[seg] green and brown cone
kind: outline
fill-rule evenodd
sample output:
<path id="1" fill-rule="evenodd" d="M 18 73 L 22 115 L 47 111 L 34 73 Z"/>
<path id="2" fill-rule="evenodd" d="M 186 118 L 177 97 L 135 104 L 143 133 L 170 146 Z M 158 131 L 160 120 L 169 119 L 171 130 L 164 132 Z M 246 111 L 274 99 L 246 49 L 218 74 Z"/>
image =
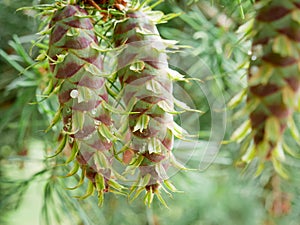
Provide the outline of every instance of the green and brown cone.
<path id="1" fill-rule="evenodd" d="M 288 150 L 288 147 L 284 139 L 283 134 L 288 126 L 293 134 L 296 134 L 294 123 L 292 116 L 294 112 L 299 106 L 300 68 L 300 1 L 292 0 L 275 0 L 271 1 L 256 1 L 255 5 L 258 9 L 254 24 L 254 30 L 255 34 L 252 45 L 252 53 L 248 76 L 248 85 L 247 108 L 250 115 L 250 125 L 252 130 L 250 136 L 253 141 L 243 159 L 250 162 L 254 157 L 259 157 L 262 164 L 266 161 L 272 161 L 275 169 L 282 175 L 286 176 L 281 168 L 281 161 L 284 157 L 283 150 Z"/>
<path id="2" fill-rule="evenodd" d="M 108 100 L 108 96 L 105 84 L 106 80 L 103 76 L 103 57 L 97 49 L 98 45 L 98 41 L 94 31 L 94 26 L 86 11 L 78 6 L 72 5 L 67 5 L 56 11 L 51 20 L 50 25 L 51 30 L 48 54 L 50 58 L 50 67 L 55 79 L 55 86 L 59 88 L 58 96 L 60 105 L 60 109 L 64 125 L 63 130 L 64 140 L 72 150 L 71 158 L 67 162 L 74 161 L 75 169 L 81 167 L 83 173 L 82 178 L 86 177 L 90 180 L 89 189 L 87 195 L 92 194 L 95 188 L 98 192 L 101 205 L 103 192 L 111 191 L 111 187 L 118 189 L 122 189 L 120 185 L 115 182 L 116 175 L 112 168 L 112 160 L 114 159 L 112 151 L 113 142 L 113 136 L 110 130 L 112 126 L 112 122 L 109 111 L 105 109 L 104 105 Z M 65 147 L 63 143 L 61 149 Z"/>
<path id="3" fill-rule="evenodd" d="M 138 196 L 143 190 L 146 190 L 145 203 L 150 205 L 154 194 L 163 202 L 159 190 L 162 183 L 167 183 L 167 186 L 171 187 L 167 181 L 168 177 L 166 172 L 171 163 L 175 159 L 172 153 L 174 134 L 176 125 L 173 120 L 173 116 L 170 112 L 174 111 L 174 107 L 173 86 L 167 59 L 166 46 L 157 29 L 154 21 L 141 9 L 128 11 L 124 20 L 116 24 L 114 35 L 116 47 L 124 47 L 118 58 L 118 75 L 122 88 L 122 98 L 129 114 L 126 118 L 124 132 L 124 143 L 127 147 L 123 154 L 123 161 L 128 165 L 127 172 L 139 167 L 139 177 L 137 182 L 131 189 L 132 193 L 136 191 L 134 198 Z"/>

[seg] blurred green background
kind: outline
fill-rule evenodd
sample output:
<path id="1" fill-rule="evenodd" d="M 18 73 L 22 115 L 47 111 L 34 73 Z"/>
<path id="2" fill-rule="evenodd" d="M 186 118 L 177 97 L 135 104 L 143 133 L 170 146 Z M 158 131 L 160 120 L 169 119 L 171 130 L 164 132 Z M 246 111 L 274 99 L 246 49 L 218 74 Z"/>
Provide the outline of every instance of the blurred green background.
<path id="1" fill-rule="evenodd" d="M 64 188 L 73 184 L 74 180 L 57 178 L 52 163 L 44 158 L 47 152 L 55 147 L 57 134 L 54 130 L 46 134 L 44 133 L 57 106 L 55 100 L 35 105 L 40 90 L 47 80 L 41 71 L 33 66 L 25 70 L 28 66 L 36 64 L 34 59 L 38 53 L 36 49 L 31 49 L 31 41 L 36 39 L 39 22 L 31 11 L 15 11 L 19 7 L 45 3 L 52 1 L 12 0 L 0 0 L 0 7 L 0 88 L 0 158 L 1 162 L 0 191 L 1 195 L 0 224 L 7 225 L 71 224 L 88 225 L 238 225 L 282 224 L 300 225 L 299 172 L 293 172 L 292 178 L 282 188 L 291 195 L 292 208 L 285 217 L 270 217 L 268 210 L 268 200 L 272 195 L 265 187 L 271 174 L 267 167 L 265 175 L 254 179 L 251 173 L 243 174 L 234 165 L 239 156 L 239 146 L 234 144 L 219 146 L 222 139 L 227 139 L 241 121 L 232 121 L 232 110 L 226 108 L 226 104 L 232 97 L 246 87 L 246 71 L 250 42 L 242 37 L 246 31 L 238 28 L 254 17 L 254 11 L 251 1 L 216 0 L 212 1 L 206 0 L 182 1 L 168 0 L 155 8 L 167 13 L 174 12 L 183 14 L 169 22 L 158 26 L 161 34 L 164 38 L 178 41 L 182 45 L 187 45 L 192 47 L 178 53 L 170 55 L 170 66 L 185 74 L 202 79 L 203 83 L 180 84 L 176 86 L 175 93 L 180 99 L 180 90 L 186 93 L 195 107 L 205 112 L 200 118 L 194 114 L 176 118 L 188 131 L 199 132 L 200 140 L 194 143 L 176 142 L 174 151 L 176 156 L 190 167 L 199 170 L 176 173 L 171 179 L 178 189 L 184 192 L 173 194 L 173 198 L 164 196 L 169 206 L 167 209 L 156 200 L 150 209 L 142 204 L 141 198 L 129 204 L 127 199 L 107 194 L 103 208 L 98 208 L 96 199 L 78 200 L 72 197 L 75 193 Z M 294 169 L 299 167 L 295 161 L 289 160 Z M 195 121 L 200 124 L 195 127 Z"/>

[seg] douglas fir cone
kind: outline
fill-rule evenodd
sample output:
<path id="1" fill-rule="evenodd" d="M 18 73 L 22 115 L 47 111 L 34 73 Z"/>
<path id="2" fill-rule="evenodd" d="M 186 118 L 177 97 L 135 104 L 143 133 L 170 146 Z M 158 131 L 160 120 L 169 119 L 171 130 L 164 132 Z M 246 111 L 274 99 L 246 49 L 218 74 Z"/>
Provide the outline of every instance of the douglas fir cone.
<path id="1" fill-rule="evenodd" d="M 176 189 L 168 182 L 167 169 L 175 160 L 172 153 L 174 133 L 178 130 L 179 126 L 174 123 L 173 116 L 170 112 L 174 111 L 174 99 L 172 93 L 173 89 L 171 71 L 168 66 L 166 51 L 166 44 L 159 34 L 154 21 L 141 9 L 128 11 L 124 20 L 116 24 L 114 33 L 115 43 L 117 47 L 123 46 L 123 50 L 118 57 L 118 75 L 122 88 L 122 98 L 129 115 L 127 116 L 124 131 L 126 149 L 123 154 L 123 161 L 129 165 L 126 171 L 130 171 L 139 168 L 139 177 L 137 182 L 131 189 L 131 193 L 137 192 L 132 198 L 136 197 L 144 190 L 146 190 L 145 203 L 150 204 L 153 198 L 154 194 L 164 203 L 159 192 L 159 188 L 164 185 L 173 191 Z"/>
<path id="2" fill-rule="evenodd" d="M 112 135 L 109 130 L 112 124 L 109 112 L 102 105 L 109 100 L 105 85 L 105 79 L 102 75 L 103 60 L 101 55 L 96 49 L 98 45 L 97 38 L 93 30 L 94 28 L 91 19 L 86 17 L 87 15 L 86 11 L 75 5 L 68 5 L 56 11 L 50 23 L 51 32 L 49 46 L 50 67 L 55 77 L 55 86 L 60 88 L 58 94 L 61 113 L 63 118 L 64 126 L 63 130 L 64 140 L 60 149 L 63 149 L 65 140 L 72 149 L 72 158 L 67 161 L 72 161 L 76 155 L 75 168 L 70 175 L 74 174 L 80 165 L 83 173 L 82 178 L 87 177 L 90 181 L 86 197 L 93 193 L 94 189 L 98 190 L 99 203 L 102 204 L 103 192 L 110 191 L 111 187 L 115 188 L 115 191 L 121 191 L 122 187 L 114 179 L 115 175 L 111 167 L 113 156 L 111 149 L 113 144 L 110 139 Z"/>
<path id="3" fill-rule="evenodd" d="M 283 150 L 291 151 L 283 137 L 283 133 L 288 125 L 291 132 L 297 139 L 297 134 L 292 116 L 299 103 L 300 68 L 299 65 L 300 33 L 300 1 L 290 0 L 273 0 L 266 3 L 263 1 L 256 1 L 258 12 L 254 24 L 254 29 L 255 35 L 253 41 L 251 62 L 249 70 L 248 83 L 249 84 L 247 102 L 247 108 L 250 115 L 250 123 L 252 130 L 251 135 L 253 139 L 253 145 L 249 147 L 247 154 L 242 158 L 246 161 L 250 161 L 255 155 L 260 158 L 262 163 L 267 160 L 272 160 L 275 169 L 282 175 L 286 176 L 281 167 L 280 160 L 284 158 Z"/>

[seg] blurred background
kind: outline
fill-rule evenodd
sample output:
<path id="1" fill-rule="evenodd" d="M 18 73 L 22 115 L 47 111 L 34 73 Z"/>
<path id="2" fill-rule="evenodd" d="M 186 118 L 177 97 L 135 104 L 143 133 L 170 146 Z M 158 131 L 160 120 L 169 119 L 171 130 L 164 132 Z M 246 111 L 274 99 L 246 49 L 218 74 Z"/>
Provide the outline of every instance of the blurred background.
<path id="1" fill-rule="evenodd" d="M 247 39 L 248 23 L 255 16 L 251 0 L 167 0 L 155 8 L 166 13 L 182 13 L 179 17 L 158 26 L 160 32 L 163 38 L 178 41 L 180 45 L 191 46 L 175 54 L 170 54 L 170 66 L 188 76 L 201 79 L 203 83 L 176 84 L 174 94 L 179 98 L 186 94 L 194 107 L 205 112 L 200 116 L 193 114 L 182 115 L 176 118 L 186 129 L 198 134 L 200 138 L 194 142 L 176 141 L 174 151 L 177 158 L 189 167 L 197 170 L 178 172 L 170 179 L 182 193 L 174 193 L 172 198 L 164 196 L 169 208 L 165 208 L 156 200 L 150 208 L 143 205 L 141 198 L 131 203 L 123 197 L 118 197 L 108 194 L 103 207 L 98 208 L 96 196 L 83 200 L 73 199 L 74 192 L 65 189 L 74 184 L 74 180 L 55 177 L 56 169 L 51 160 L 46 160 L 45 155 L 54 149 L 57 143 L 58 133 L 55 129 L 47 133 L 44 132 L 53 117 L 58 106 L 55 98 L 37 104 L 41 91 L 47 86 L 48 78 L 42 67 L 37 67 L 34 60 L 39 53 L 37 48 L 32 48 L 32 41 L 38 38 L 37 33 L 41 23 L 31 10 L 16 11 L 19 7 L 48 3 L 53 1 L 23 0 L 0 0 L 0 134 L 0 158 L 1 162 L 0 181 L 1 204 L 0 209 L 0 225 L 37 225 L 41 224 L 54 225 L 62 224 L 95 225 L 221 225 L 300 224 L 299 174 L 298 170 L 299 164 L 296 160 L 289 160 L 292 177 L 282 188 L 287 193 L 284 199 L 286 214 L 277 216 L 269 212 L 274 193 L 267 189 L 272 172 L 267 166 L 263 175 L 257 178 L 253 178 L 254 171 L 244 173 L 235 165 L 240 156 L 239 146 L 235 144 L 220 145 L 221 140 L 228 140 L 234 130 L 244 119 L 232 121 L 232 114 L 241 108 L 231 109 L 227 107 L 227 102 L 246 87 L 246 71 L 251 42 Z"/>

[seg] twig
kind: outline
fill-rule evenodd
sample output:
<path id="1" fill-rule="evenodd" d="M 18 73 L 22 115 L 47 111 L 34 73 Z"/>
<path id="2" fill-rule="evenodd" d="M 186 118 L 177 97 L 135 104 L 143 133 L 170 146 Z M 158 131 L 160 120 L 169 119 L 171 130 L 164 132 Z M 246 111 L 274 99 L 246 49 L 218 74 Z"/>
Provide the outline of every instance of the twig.
<path id="1" fill-rule="evenodd" d="M 99 10 L 102 10 L 100 6 L 96 3 L 95 4 L 94 0 L 84 0 L 94 7 Z"/>

